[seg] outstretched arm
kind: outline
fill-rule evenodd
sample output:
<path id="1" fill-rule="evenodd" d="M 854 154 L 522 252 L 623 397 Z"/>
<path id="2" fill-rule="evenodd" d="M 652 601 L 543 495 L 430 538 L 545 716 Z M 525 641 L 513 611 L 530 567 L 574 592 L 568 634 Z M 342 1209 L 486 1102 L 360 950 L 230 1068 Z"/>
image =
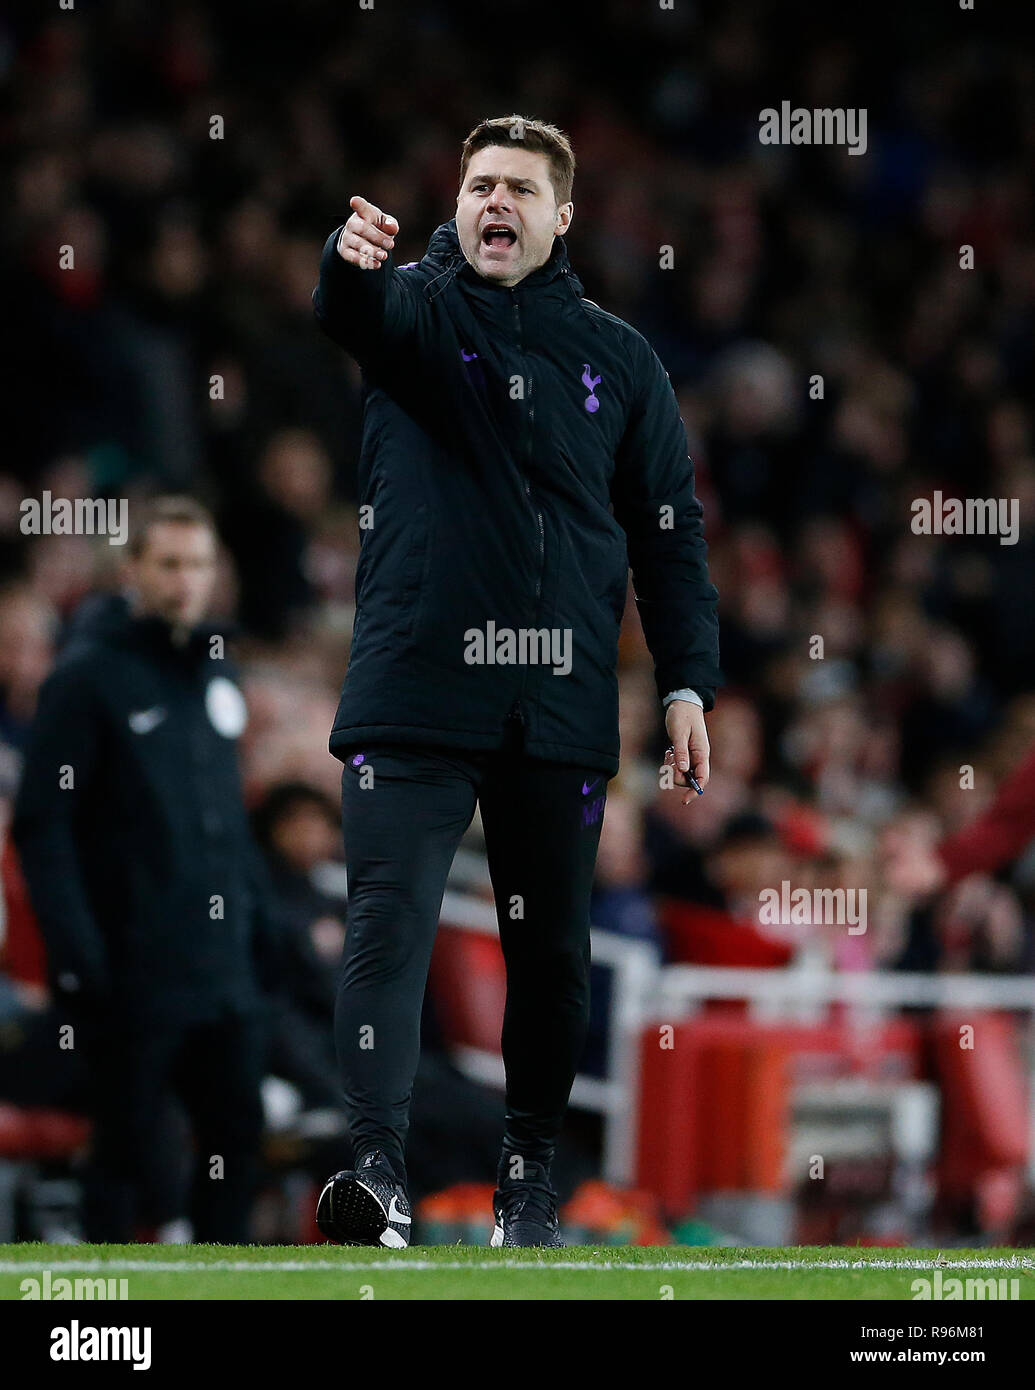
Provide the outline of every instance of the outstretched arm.
<path id="1" fill-rule="evenodd" d="M 382 353 L 400 344 L 413 327 L 416 319 L 416 297 L 396 271 L 391 256 L 399 226 L 396 219 L 358 195 L 351 197 L 352 216 L 327 239 L 321 259 L 319 282 L 312 295 L 315 315 L 322 329 L 365 367 Z"/>

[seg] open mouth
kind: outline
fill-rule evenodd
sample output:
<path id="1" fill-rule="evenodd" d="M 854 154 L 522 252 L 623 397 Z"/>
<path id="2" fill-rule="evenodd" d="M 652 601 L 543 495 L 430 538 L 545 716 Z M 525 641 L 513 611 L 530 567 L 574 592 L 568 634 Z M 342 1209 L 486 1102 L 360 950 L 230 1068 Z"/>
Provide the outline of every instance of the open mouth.
<path id="1" fill-rule="evenodd" d="M 506 224 L 498 223 L 489 223 L 483 229 L 481 239 L 483 246 L 500 250 L 506 249 L 515 244 L 517 236 L 513 228 Z"/>

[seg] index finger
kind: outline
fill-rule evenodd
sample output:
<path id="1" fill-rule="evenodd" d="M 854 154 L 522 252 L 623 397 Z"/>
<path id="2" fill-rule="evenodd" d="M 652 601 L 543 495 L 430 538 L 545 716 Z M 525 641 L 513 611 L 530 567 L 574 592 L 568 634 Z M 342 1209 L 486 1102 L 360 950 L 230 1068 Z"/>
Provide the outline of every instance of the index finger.
<path id="1" fill-rule="evenodd" d="M 350 200 L 350 206 L 362 219 L 387 236 L 392 237 L 398 233 L 399 227 L 397 220 L 391 215 L 384 212 L 368 200 L 359 195 L 354 195 Z"/>

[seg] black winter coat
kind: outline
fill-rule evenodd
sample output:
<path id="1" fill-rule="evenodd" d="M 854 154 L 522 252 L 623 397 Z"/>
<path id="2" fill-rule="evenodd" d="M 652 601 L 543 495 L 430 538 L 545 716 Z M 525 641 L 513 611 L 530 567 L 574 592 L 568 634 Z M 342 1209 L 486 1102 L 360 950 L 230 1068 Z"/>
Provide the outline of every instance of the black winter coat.
<path id="1" fill-rule="evenodd" d="M 546 264 L 509 289 L 478 276 L 461 253 L 454 220 L 437 228 L 422 261 L 396 269 L 391 254 L 378 271 L 363 271 L 337 256 L 338 228 L 325 244 L 314 301 L 317 321 L 361 365 L 367 390 L 359 474 L 361 553 L 357 571 L 357 613 L 347 675 L 329 746 L 339 756 L 368 739 L 485 749 L 499 746 L 507 716 L 521 717 L 530 756 L 576 763 L 614 775 L 619 757 L 617 647 L 631 564 L 637 606 L 654 663 L 658 697 L 691 686 L 710 710 L 719 681 L 716 590 L 708 579 L 702 516 L 678 405 L 662 363 L 639 332 L 586 299 L 559 237 Z"/>
<path id="2" fill-rule="evenodd" d="M 116 600 L 69 647 L 41 691 L 16 804 L 12 832 L 46 947 L 52 980 L 65 997 L 77 996 L 85 1007 L 129 1021 L 177 1023 L 227 1008 L 242 1014 L 262 1010 L 262 969 L 276 968 L 277 927 L 267 905 L 268 884 L 243 803 L 236 744 L 245 707 L 226 660 L 210 659 L 209 632 L 198 630 L 185 647 L 173 646 L 168 625 L 157 619 L 132 619 Z"/>

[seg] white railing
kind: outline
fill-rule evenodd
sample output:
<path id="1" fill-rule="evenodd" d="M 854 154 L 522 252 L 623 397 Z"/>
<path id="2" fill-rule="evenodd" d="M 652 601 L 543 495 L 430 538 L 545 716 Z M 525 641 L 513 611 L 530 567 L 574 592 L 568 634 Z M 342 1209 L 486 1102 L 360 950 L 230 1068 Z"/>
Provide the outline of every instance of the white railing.
<path id="1" fill-rule="evenodd" d="M 835 972 L 813 966 L 761 969 L 673 965 L 660 970 L 649 1008 L 651 1019 L 671 1022 L 692 1017 L 705 1001 L 715 999 L 745 999 L 750 1016 L 757 1021 L 819 1021 L 833 1002 L 849 1006 L 849 1024 L 862 1030 L 878 1025 L 891 1011 L 904 1007 L 1022 1012 L 1028 1015 L 1024 1045 L 1026 1053 L 1029 1121 L 1028 1178 L 1035 1184 L 1035 1000 L 1035 975 L 1005 976 L 966 974 L 931 974 L 879 971 Z"/>
<path id="2" fill-rule="evenodd" d="M 708 999 L 744 999 L 750 1016 L 757 1021 L 819 1021 L 833 1002 L 850 1006 L 849 1023 L 866 1030 L 900 1007 L 1020 1011 L 1035 1019 L 1035 976 L 906 973 L 873 971 L 833 972 L 815 964 L 782 968 L 743 968 L 678 965 L 663 967 L 651 945 L 596 928 L 592 931 L 592 959 L 611 968 L 607 1079 L 577 1075 L 570 1102 L 575 1106 L 604 1116 L 603 1174 L 610 1182 L 625 1183 L 633 1181 L 639 1098 L 638 1041 L 643 1028 L 649 1022 L 677 1022 L 693 1017 Z M 440 916 L 444 924 L 496 936 L 496 913 L 490 901 L 447 890 Z M 472 1078 L 500 1087 L 505 1083 L 500 1053 L 464 1047 L 457 1052 L 457 1063 Z M 1030 1112 L 1033 1126 L 1029 1155 L 1029 1174 L 1035 1182 L 1035 1069 L 1029 1065 Z"/>
<path id="3" fill-rule="evenodd" d="M 1017 1010 L 1035 1013 L 1035 976 L 1005 976 L 854 971 L 833 972 L 822 968 L 739 968 L 674 965 L 660 971 L 654 1004 L 665 1017 L 672 1008 L 683 1010 L 685 1017 L 706 999 L 746 999 L 754 1016 L 779 1017 L 796 1005 L 824 1007 L 837 1001 L 877 1015 L 902 1006 L 971 1009 Z"/>
<path id="4" fill-rule="evenodd" d="M 812 961 L 783 968 L 743 968 L 678 965 L 662 967 L 657 952 L 647 943 L 594 927 L 592 934 L 592 960 L 611 969 L 607 1078 L 578 1074 L 572 1088 L 571 1105 L 602 1115 L 604 1123 L 603 1174 L 610 1182 L 625 1183 L 633 1181 L 639 1098 L 638 1046 L 642 1030 L 647 1023 L 676 1022 L 692 1018 L 707 1000 L 747 1000 L 749 1016 L 758 1021 L 819 1022 L 834 1002 L 849 1006 L 848 1024 L 864 1030 L 875 1026 L 891 1013 L 904 1007 L 1014 1011 L 1028 1014 L 1027 1054 L 1032 1138 L 1029 1147 L 1029 1178 L 1035 1178 L 1035 976 L 905 973 L 881 971 L 832 971 Z M 496 937 L 498 929 L 493 903 L 470 892 L 490 885 L 484 855 L 462 848 L 454 864 L 439 920 L 446 925 Z M 453 1050 L 463 1072 L 485 1084 L 502 1087 L 505 1079 L 500 1052 L 466 1047 Z M 335 866 L 322 887 L 345 896 L 344 867 Z"/>

